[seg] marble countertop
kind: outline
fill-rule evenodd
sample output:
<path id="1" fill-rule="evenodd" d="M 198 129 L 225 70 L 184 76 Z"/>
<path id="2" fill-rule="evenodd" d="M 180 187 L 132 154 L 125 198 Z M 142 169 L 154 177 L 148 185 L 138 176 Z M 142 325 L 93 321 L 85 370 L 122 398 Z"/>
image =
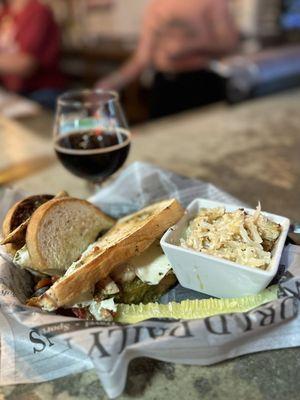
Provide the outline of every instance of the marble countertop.
<path id="1" fill-rule="evenodd" d="M 253 206 L 260 200 L 265 210 L 285 215 L 295 220 L 300 220 L 300 111 L 300 91 L 296 90 L 232 107 L 223 104 L 134 127 L 132 150 L 128 161 L 141 160 L 152 162 L 176 172 L 211 182 Z M 300 368 L 300 348 L 264 352 L 241 357 L 209 367 L 185 366 L 143 359 L 134 360 L 130 365 L 126 390 L 120 399 L 161 399 L 165 398 L 214 399 L 278 400 L 284 398 L 298 398 L 300 390 L 299 372 Z M 107 399 L 94 371 L 39 384 L 0 387 L 0 400 Z M 64 188 L 74 195 L 84 197 L 89 194 L 89 189 L 85 183 L 69 174 L 56 161 L 51 165 L 29 177 L 17 181 L 15 185 L 30 192 L 44 192 L 46 183 L 54 192 Z M 23 121 L 22 126 L 14 125 L 16 130 L 26 126 L 27 143 L 39 144 L 41 152 L 51 153 L 51 131 L 50 118 L 37 121 Z M 0 132 L 1 147 L 6 148 L 11 139 L 7 136 L 12 128 L 0 122 L 6 128 Z M 27 154 L 20 154 L 21 159 L 32 155 L 29 150 Z M 13 161 L 6 150 L 7 162 Z"/>
<path id="2" fill-rule="evenodd" d="M 299 149 L 300 145 L 300 115 L 299 111 L 300 91 L 296 90 L 231 107 L 222 104 L 181 114 L 175 117 L 171 117 L 134 127 L 132 148 L 127 163 L 137 160 L 148 161 L 182 174 L 211 182 L 253 206 L 260 200 L 264 208 L 270 211 L 284 214 L 293 219 L 299 219 L 300 165 Z M 91 193 L 84 181 L 70 175 L 57 161 L 52 166 L 24 179 L 17 181 L 15 185 L 30 192 L 38 193 L 44 190 L 46 180 L 55 192 L 63 187 L 74 195 L 85 197 Z M 26 147 L 19 146 L 18 159 L 26 159 L 39 152 L 49 155 L 52 151 L 51 135 L 52 117 L 47 114 L 42 118 L 23 120 L 21 128 L 26 127 Z M 13 141 L 10 126 L 0 121 L 4 129 L 0 130 L 0 143 L 5 150 L 6 162 L 16 161 L 16 149 L 20 137 Z M 1 168 L 4 158 L 0 163 Z"/>

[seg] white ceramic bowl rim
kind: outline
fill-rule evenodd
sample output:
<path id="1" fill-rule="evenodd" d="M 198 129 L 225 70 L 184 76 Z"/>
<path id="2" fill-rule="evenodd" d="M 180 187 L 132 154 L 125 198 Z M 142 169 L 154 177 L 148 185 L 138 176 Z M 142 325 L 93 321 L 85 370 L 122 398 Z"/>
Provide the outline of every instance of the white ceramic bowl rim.
<path id="1" fill-rule="evenodd" d="M 168 230 L 161 239 L 161 243 L 168 247 L 172 248 L 177 249 L 182 252 L 188 254 L 195 254 L 201 257 L 219 262 L 230 265 L 236 268 L 267 276 L 274 275 L 274 268 L 276 268 L 275 274 L 279 266 L 274 264 L 271 268 L 265 270 L 255 267 L 240 264 L 223 258 L 210 255 L 191 249 L 185 248 L 175 244 L 168 242 L 169 236 L 176 230 L 178 225 L 182 220 L 182 218 L 179 222 Z M 283 249 L 285 240 L 287 235 L 290 222 L 286 217 L 281 216 L 262 211 L 262 214 L 271 219 L 280 219 L 283 223 L 285 220 L 285 227 L 280 223 L 282 230 L 277 240 L 277 243 L 282 242 L 279 247 L 272 256 L 272 260 L 279 257 L 280 259 Z M 206 199 L 202 198 L 196 198 L 189 204 L 186 210 L 185 214 L 183 218 L 186 218 L 190 211 L 197 203 L 202 202 L 213 205 L 208 208 L 219 207 L 225 207 L 225 209 L 231 208 L 234 209 L 242 209 L 251 214 L 256 211 L 253 209 L 236 205 L 223 203 L 216 201 Z M 187 223 L 193 219 L 193 217 L 187 219 Z M 205 209 L 205 206 L 201 207 Z"/>

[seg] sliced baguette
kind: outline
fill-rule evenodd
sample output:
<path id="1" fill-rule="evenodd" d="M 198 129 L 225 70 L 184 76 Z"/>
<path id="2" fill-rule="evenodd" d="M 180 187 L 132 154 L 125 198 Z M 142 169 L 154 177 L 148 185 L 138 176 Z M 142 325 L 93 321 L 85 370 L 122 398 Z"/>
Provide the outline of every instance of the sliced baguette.
<path id="1" fill-rule="evenodd" d="M 79 258 L 88 245 L 95 241 L 99 234 L 111 228 L 114 224 L 115 220 L 107 216 L 92 204 L 84 200 L 68 197 L 53 199 L 38 208 L 32 215 L 27 228 L 26 239 L 26 243 L 32 264 L 32 268 L 41 273 L 45 273 L 62 275 L 72 262 Z"/>
<path id="2" fill-rule="evenodd" d="M 4 238 L 1 243 L 6 245 L 6 251 L 11 254 L 14 255 L 16 251 L 20 249 L 25 243 L 25 234 L 29 218 L 36 209 L 42 204 L 52 199 L 55 196 L 46 194 L 36 195 L 30 196 L 18 202 L 11 207 L 8 212 L 3 222 L 2 229 L 2 233 Z M 18 231 L 16 235 L 15 231 Z M 17 228 L 22 227 L 19 229 Z"/>
<path id="3" fill-rule="evenodd" d="M 170 199 L 150 206 L 136 213 L 122 219 L 105 235 L 97 241 L 96 246 L 91 254 L 88 255 L 73 272 L 67 271 L 66 275 L 60 279 L 40 297 L 31 299 L 28 304 L 41 307 L 46 310 L 51 311 L 60 307 L 66 307 L 74 305 L 78 300 L 82 296 L 93 293 L 95 284 L 110 274 L 115 266 L 122 264 L 132 257 L 140 254 L 144 251 L 171 226 L 177 222 L 182 216 L 184 211 L 180 204 L 174 199 Z"/>

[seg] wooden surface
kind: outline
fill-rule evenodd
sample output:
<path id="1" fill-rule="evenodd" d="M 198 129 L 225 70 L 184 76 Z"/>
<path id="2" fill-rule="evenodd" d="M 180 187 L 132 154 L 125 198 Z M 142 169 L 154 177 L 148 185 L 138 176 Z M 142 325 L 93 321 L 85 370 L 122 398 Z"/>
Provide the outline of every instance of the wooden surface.
<path id="1" fill-rule="evenodd" d="M 299 111 L 300 95 L 299 90 L 229 108 L 223 104 L 199 111 L 195 111 L 134 128 L 133 144 L 128 163 L 138 159 L 152 162 L 180 173 L 210 181 L 254 206 L 260 199 L 265 210 L 274 211 L 300 221 L 300 115 Z M 134 360 L 130 365 L 126 391 L 119 399 L 195 399 L 267 400 L 298 399 L 300 391 L 300 348 L 265 352 L 249 355 L 208 367 L 186 366 L 143 359 Z M 48 400 L 107 399 L 94 370 L 47 383 L 4 387 L 0 389 L 0 400 Z M 51 167 L 17 182 L 16 186 L 34 193 L 67 189 L 72 194 L 84 197 L 90 193 L 85 183 L 69 174 L 56 162 Z M 22 123 L 37 131 L 24 131 L 26 146 L 19 145 L 18 158 L 14 148 L 7 145 L 16 143 L 7 135 L 23 135 L 17 126 L 1 119 L 1 125 L 7 130 L 0 133 L 1 147 L 5 152 L 6 163 L 31 155 L 31 143 L 35 142 L 39 144 L 35 151 L 51 151 L 51 126 L 45 122 L 43 132 L 45 139 L 40 138 L 40 127 L 30 119 Z"/>
<path id="2" fill-rule="evenodd" d="M 33 134 L 31 130 L 27 129 L 22 125 L 12 120 L 8 119 L 0 114 L 0 145 L 1 149 L 0 166 L 0 170 L 10 166 L 12 166 L 19 162 L 31 159 L 35 159 L 36 157 L 52 155 L 53 153 L 51 148 L 49 136 L 45 136 L 36 134 Z"/>

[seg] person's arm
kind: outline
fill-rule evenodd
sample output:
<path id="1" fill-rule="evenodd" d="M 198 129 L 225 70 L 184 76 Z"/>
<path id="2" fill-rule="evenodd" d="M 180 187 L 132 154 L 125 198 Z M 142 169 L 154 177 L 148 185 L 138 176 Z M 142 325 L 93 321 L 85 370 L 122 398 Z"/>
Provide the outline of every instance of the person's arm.
<path id="1" fill-rule="evenodd" d="M 157 17 L 157 4 L 159 4 L 157 0 L 153 0 L 147 8 L 146 8 L 140 36 L 137 48 L 133 55 L 117 70 L 98 81 L 95 86 L 100 89 L 121 90 L 132 82 L 138 79 L 141 75 L 152 63 L 152 55 L 153 47 L 155 44 L 155 31 L 159 20 Z"/>
<path id="2" fill-rule="evenodd" d="M 119 91 L 121 90 L 132 82 L 138 79 L 151 63 L 150 50 L 150 46 L 151 36 L 147 37 L 144 32 L 138 45 L 137 49 L 134 54 L 130 57 L 128 61 L 123 64 L 120 68 L 107 76 L 101 79 L 96 83 L 96 87 L 102 89 L 114 90 Z"/>
<path id="3" fill-rule="evenodd" d="M 37 61 L 31 55 L 21 52 L 16 53 L 0 53 L 0 74 L 6 75 L 9 74 L 18 76 L 26 78 L 34 73 L 38 65 Z"/>
<path id="4" fill-rule="evenodd" d="M 120 91 L 121 90 L 135 80 L 137 80 L 143 72 L 148 66 L 148 61 L 141 59 L 137 53 L 135 53 L 121 68 L 117 70 L 105 77 L 101 79 L 96 83 L 96 87 L 102 89 L 113 90 Z"/>

